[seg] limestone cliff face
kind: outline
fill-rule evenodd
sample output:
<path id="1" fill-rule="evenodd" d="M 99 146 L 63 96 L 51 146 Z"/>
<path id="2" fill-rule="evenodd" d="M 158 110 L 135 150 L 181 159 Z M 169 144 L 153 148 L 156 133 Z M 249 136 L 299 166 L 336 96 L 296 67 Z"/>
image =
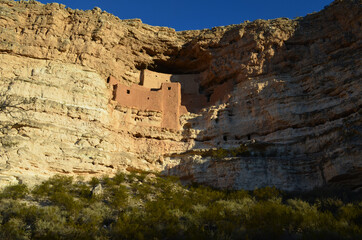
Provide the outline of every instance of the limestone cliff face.
<path id="1" fill-rule="evenodd" d="M 2 182 L 31 181 L 57 173 L 90 176 L 114 173 L 118 170 L 134 168 L 176 174 L 185 179 L 223 188 L 241 188 L 250 189 L 270 185 L 286 190 L 307 189 L 331 183 L 356 188 L 362 183 L 361 125 L 361 43 L 362 5 L 360 0 L 336 1 L 320 12 L 298 19 L 261 20 L 207 30 L 176 32 L 172 29 L 147 25 L 138 20 L 121 20 L 99 9 L 88 11 L 72 10 L 58 4 L 23 3 L 12 1 L 0 0 L 0 53 L 1 93 L 0 174 Z M 126 85 L 138 84 L 140 71 L 145 68 L 166 73 L 188 73 L 199 74 L 199 94 L 209 99 L 209 104 L 180 118 L 182 129 L 178 131 L 159 127 L 163 113 L 122 107 L 111 100 L 112 91 L 105 80 L 111 74 Z M 246 153 L 239 155 L 227 154 L 221 158 L 205 154 L 213 149 L 235 149 L 242 145 Z"/>

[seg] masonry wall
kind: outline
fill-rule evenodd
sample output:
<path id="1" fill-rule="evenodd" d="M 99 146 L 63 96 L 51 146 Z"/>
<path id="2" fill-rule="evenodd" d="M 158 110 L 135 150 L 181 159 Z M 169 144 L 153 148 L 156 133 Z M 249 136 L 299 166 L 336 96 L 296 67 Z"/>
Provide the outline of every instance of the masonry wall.
<path id="1" fill-rule="evenodd" d="M 141 85 L 144 87 L 154 89 L 160 89 L 162 84 L 163 83 L 167 83 L 171 82 L 171 78 L 172 76 L 173 75 L 169 74 L 154 72 L 146 69 L 141 71 L 140 80 Z"/>
<path id="2" fill-rule="evenodd" d="M 140 80 L 141 85 L 148 88 L 155 88 L 157 89 L 161 88 L 162 83 L 177 82 L 181 84 L 181 88 L 182 94 L 199 94 L 199 74 L 169 74 L 154 72 L 146 69 L 141 71 Z"/>
<path id="3" fill-rule="evenodd" d="M 113 100 L 117 101 L 121 106 L 137 108 L 143 110 L 163 111 L 162 104 L 162 95 L 157 91 L 150 91 L 150 90 L 138 85 L 134 85 L 128 86 L 121 84 L 115 78 L 111 77 L 110 84 L 112 88 L 112 92 Z M 116 92 L 113 91 L 116 85 Z"/>
<path id="4" fill-rule="evenodd" d="M 173 129 L 176 125 L 170 122 L 174 121 L 178 123 L 178 121 L 169 119 L 177 119 L 170 116 L 175 113 L 179 116 L 188 112 L 198 112 L 203 108 L 216 103 L 219 101 L 225 102 L 227 101 L 234 86 L 232 80 L 215 87 L 214 91 L 209 97 L 199 93 L 199 74 L 168 74 L 155 72 L 148 70 L 142 70 L 140 76 L 140 84 L 143 86 L 137 85 L 127 86 L 118 83 L 117 79 L 112 78 L 110 85 L 116 85 L 116 99 L 121 105 L 146 110 L 153 110 L 163 112 L 165 126 L 172 126 Z M 165 86 L 171 86 L 172 91 L 167 93 L 168 95 L 164 95 L 163 91 L 169 90 L 162 85 L 166 84 Z M 173 93 L 178 99 L 174 100 L 169 95 L 169 93 Z M 178 92 L 178 88 L 181 88 L 180 93 Z M 173 85 L 171 84 L 179 84 L 180 86 Z M 174 101 L 176 102 L 178 106 L 176 106 Z"/>
<path id="5" fill-rule="evenodd" d="M 177 82 L 181 84 L 181 105 L 185 106 L 187 107 L 180 108 L 180 115 L 185 114 L 189 111 L 193 112 L 197 112 L 208 105 L 206 96 L 199 93 L 199 74 L 169 74 L 154 72 L 146 69 L 141 71 L 140 80 L 141 84 L 145 87 L 153 89 L 161 88 L 162 84 L 171 82 L 173 83 Z"/>
<path id="6" fill-rule="evenodd" d="M 181 96 L 181 85 L 178 83 L 163 83 L 162 86 L 161 90 L 163 97 L 163 116 L 162 127 L 164 127 L 174 129 L 179 129 L 180 127 L 180 123 L 179 116 L 180 118 Z"/>
<path id="7" fill-rule="evenodd" d="M 112 100 L 116 101 L 121 106 L 134 108 L 142 110 L 149 110 L 158 111 L 162 112 L 162 120 L 161 127 L 178 130 L 180 127 L 180 122 L 179 118 L 181 114 L 187 114 L 187 109 L 183 106 L 181 106 L 181 87 L 180 83 L 163 83 L 160 89 L 155 89 L 155 90 L 136 85 L 127 86 L 119 83 L 119 81 L 113 77 L 110 77 L 108 81 L 112 89 Z"/>

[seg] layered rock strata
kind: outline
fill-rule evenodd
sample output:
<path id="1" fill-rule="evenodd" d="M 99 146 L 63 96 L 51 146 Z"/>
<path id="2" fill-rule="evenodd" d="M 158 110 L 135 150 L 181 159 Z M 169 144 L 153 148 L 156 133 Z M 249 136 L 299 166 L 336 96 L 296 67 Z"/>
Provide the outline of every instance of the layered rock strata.
<path id="1" fill-rule="evenodd" d="M 295 19 L 258 20 L 241 24 L 202 30 L 177 32 L 169 28 L 148 26 L 139 20 L 121 20 L 97 8 L 87 11 L 72 10 L 59 4 L 42 4 L 35 2 L 20 2 L 0 0 L 0 23 L 1 123 L 0 174 L 2 182 L 34 181 L 57 173 L 91 176 L 114 173 L 118 170 L 131 169 L 154 170 L 181 176 L 183 180 L 194 181 L 222 188 L 249 189 L 271 185 L 287 190 L 305 190 L 327 184 L 344 185 L 357 190 L 361 185 L 362 164 L 361 155 L 361 88 L 361 43 L 362 5 L 360 0 L 337 0 L 320 12 Z M 112 99 L 112 90 L 105 80 L 112 74 L 124 85 L 140 84 L 140 71 L 147 68 L 162 73 L 197 75 L 197 91 L 182 93 L 182 105 L 194 106 L 180 118 L 180 131 L 161 127 L 162 113 L 117 105 Z M 192 105 L 187 94 L 204 99 L 208 104 Z M 243 152 L 233 152 L 242 147 Z"/>

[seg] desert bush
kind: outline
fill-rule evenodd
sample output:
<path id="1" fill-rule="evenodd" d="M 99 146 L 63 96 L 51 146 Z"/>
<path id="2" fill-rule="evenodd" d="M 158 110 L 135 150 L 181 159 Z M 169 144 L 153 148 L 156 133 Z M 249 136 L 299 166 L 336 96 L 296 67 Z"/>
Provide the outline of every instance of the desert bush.
<path id="1" fill-rule="evenodd" d="M 31 232 L 28 230 L 26 225 L 24 221 L 20 218 L 11 218 L 10 220 L 0 226 L 0 239 L 10 239 L 8 240 L 14 239 L 23 240 L 30 239 Z"/>
<path id="2" fill-rule="evenodd" d="M 320 211 L 324 212 L 328 211 L 332 213 L 336 213 L 338 209 L 342 207 L 343 206 L 343 202 L 339 199 L 331 198 L 327 198 L 325 199 L 317 199 L 315 203 L 315 205 Z"/>
<path id="3" fill-rule="evenodd" d="M 246 146 L 242 144 L 238 146 L 238 147 L 226 149 L 223 148 L 211 149 L 207 151 L 201 153 L 201 156 L 206 157 L 211 157 L 217 160 L 221 160 L 227 157 L 235 157 L 246 156 L 250 156 L 250 153 L 247 146 Z"/>
<path id="4" fill-rule="evenodd" d="M 82 235 L 87 239 L 94 239 L 96 236 L 98 240 L 107 235 L 107 232 L 104 224 L 105 220 L 110 214 L 110 209 L 105 205 L 101 203 L 95 203 L 88 207 L 84 208 L 80 211 L 79 216 L 77 220 L 77 224 L 78 232 Z"/>
<path id="5" fill-rule="evenodd" d="M 39 217 L 36 220 L 34 224 L 33 237 L 36 239 L 65 239 L 72 234 L 73 230 L 67 222 L 67 212 L 63 211 L 57 206 L 44 206 L 39 213 Z"/>
<path id="6" fill-rule="evenodd" d="M 127 178 L 125 173 L 119 172 L 112 178 L 112 179 L 114 183 L 114 184 L 118 185 L 124 182 L 125 182 L 126 178 Z"/>
<path id="7" fill-rule="evenodd" d="M 151 229 L 153 229 L 159 233 L 162 239 L 166 238 L 170 238 L 173 236 L 177 236 L 178 232 L 179 232 L 181 227 L 179 223 L 179 219 L 177 215 L 175 215 L 172 207 L 172 203 L 164 199 L 158 199 L 155 201 L 150 201 L 145 204 L 145 224 Z"/>
<path id="8" fill-rule="evenodd" d="M 109 187 L 105 189 L 106 193 L 106 199 L 110 206 L 116 209 L 118 209 L 127 205 L 128 195 L 128 191 L 126 187 L 122 185 L 117 186 L 116 184 L 115 186 Z"/>
<path id="9" fill-rule="evenodd" d="M 272 187 L 266 186 L 268 187 L 256 189 L 253 191 L 253 195 L 255 196 L 257 200 L 267 200 L 275 198 L 281 197 L 281 192 L 276 188 L 274 186 Z"/>
<path id="10" fill-rule="evenodd" d="M 133 197 L 139 201 L 149 200 L 161 193 L 159 190 L 152 185 L 147 183 L 140 184 L 136 183 L 131 184 L 131 185 L 133 192 Z"/>
<path id="11" fill-rule="evenodd" d="M 250 156 L 250 153 L 248 147 L 242 144 L 240 145 L 239 146 L 239 147 L 234 148 L 230 149 L 230 155 L 234 157 L 241 156 Z"/>
<path id="12" fill-rule="evenodd" d="M 289 220 L 291 213 L 291 209 L 278 203 L 269 201 L 262 201 L 264 202 L 259 202 L 252 207 L 251 212 L 251 217 L 246 224 L 248 229 L 252 230 L 250 231 L 256 230 L 255 233 L 258 234 L 261 230 L 266 231 L 267 235 L 273 238 L 279 237 L 283 232 L 283 228 L 288 228 Z"/>
<path id="13" fill-rule="evenodd" d="M 56 205 L 57 205 L 65 209 L 66 210 L 71 212 L 76 211 L 81 207 L 80 202 L 76 201 L 72 195 L 70 193 L 66 192 L 55 192 L 54 194 L 50 196 L 49 200 Z"/>
<path id="14" fill-rule="evenodd" d="M 198 185 L 200 186 L 192 187 L 190 188 L 190 192 L 189 197 L 190 195 L 190 200 L 194 203 L 200 204 L 204 204 L 206 205 L 215 201 L 220 200 L 226 197 L 226 192 L 222 191 L 215 190 L 207 186 Z"/>
<path id="15" fill-rule="evenodd" d="M 245 198 L 250 198 L 250 195 L 248 191 L 244 190 L 240 190 L 236 191 L 229 191 L 227 194 L 226 198 L 229 200 L 235 201 L 239 201 Z"/>
<path id="16" fill-rule="evenodd" d="M 104 186 L 111 186 L 115 185 L 114 181 L 109 176 L 105 175 L 100 179 L 100 183 Z"/>
<path id="17" fill-rule="evenodd" d="M 182 186 L 177 178 L 158 176 L 151 182 L 139 177 L 142 173 L 137 172 L 132 176 L 118 172 L 114 178 L 104 177 L 100 179 L 94 178 L 88 182 L 61 176 L 55 176 L 35 187 L 32 191 L 28 191 L 25 185 L 8 187 L 1 193 L 0 206 L 0 239 L 166 239 L 355 239 L 362 239 L 362 201 L 346 202 L 341 198 L 330 195 L 309 200 L 293 197 L 273 187 L 268 187 L 251 191 L 223 191 L 200 185 Z M 91 196 L 91 188 L 101 184 L 104 193 L 97 197 Z"/>
<path id="18" fill-rule="evenodd" d="M 11 218 L 18 218 L 24 220 L 27 224 L 31 225 L 34 221 L 35 220 L 37 215 L 38 209 L 37 207 L 32 205 L 28 206 L 24 203 L 18 200 L 6 199 L 2 199 L 0 203 L 0 214 L 2 219 L 2 223 L 4 223 L 8 222 Z"/>
<path id="19" fill-rule="evenodd" d="M 109 230 L 111 238 L 112 239 L 149 239 L 144 237 L 146 236 L 144 235 L 149 234 L 150 229 L 143 223 L 140 216 L 141 212 L 137 209 L 132 209 L 131 211 L 122 213 L 118 216 L 117 221 L 111 224 L 110 231 Z"/>
<path id="20" fill-rule="evenodd" d="M 93 188 L 97 186 L 99 183 L 100 185 L 100 180 L 98 178 L 94 177 L 93 176 L 89 182 L 88 182 L 91 187 Z"/>
<path id="21" fill-rule="evenodd" d="M 72 177 L 57 175 L 56 175 L 38 185 L 33 189 L 32 194 L 36 197 L 40 198 L 44 197 L 48 197 L 56 193 L 57 192 L 70 192 L 72 185 L 73 181 Z"/>
<path id="22" fill-rule="evenodd" d="M 21 199 L 26 197 L 29 192 L 29 191 L 28 187 L 24 184 L 19 184 L 15 185 L 7 186 L 0 194 L 0 199 L 2 198 Z"/>
<path id="23" fill-rule="evenodd" d="M 144 182 L 146 177 L 148 173 L 146 172 L 139 172 L 141 173 L 133 172 L 135 173 L 131 173 L 132 179 L 138 180 L 140 182 Z"/>
<path id="24" fill-rule="evenodd" d="M 79 182 L 79 181 L 75 183 L 73 183 L 69 192 L 71 195 L 82 200 L 83 201 L 90 201 L 92 198 L 92 192 L 91 189 L 93 188 L 84 182 Z"/>
<path id="25" fill-rule="evenodd" d="M 346 221 L 350 224 L 354 224 L 360 226 L 362 226 L 362 202 L 358 203 L 353 203 L 355 204 L 350 203 L 344 206 L 341 206 L 338 211 L 338 218 Z"/>
<path id="26" fill-rule="evenodd" d="M 230 156 L 230 151 L 226 149 L 220 148 L 215 149 L 217 150 L 212 150 L 211 155 L 214 158 L 220 160 L 226 157 Z"/>

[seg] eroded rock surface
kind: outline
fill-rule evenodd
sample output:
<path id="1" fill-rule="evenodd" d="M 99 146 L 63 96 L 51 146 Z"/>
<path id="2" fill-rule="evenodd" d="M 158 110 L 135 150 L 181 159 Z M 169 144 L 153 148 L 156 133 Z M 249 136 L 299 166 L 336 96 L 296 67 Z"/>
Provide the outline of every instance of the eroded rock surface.
<path id="1" fill-rule="evenodd" d="M 361 153 L 361 88 L 361 46 L 362 2 L 358 0 L 336 1 L 320 12 L 296 19 L 261 20 L 207 30 L 177 32 L 169 28 L 148 26 L 139 20 L 121 20 L 97 8 L 89 11 L 72 10 L 61 5 L 0 0 L 0 41 L 1 111 L 0 180 L 4 183 L 41 179 L 57 173 L 90 176 L 114 173 L 119 170 L 132 169 L 154 170 L 178 175 L 186 180 L 199 182 L 222 188 L 239 188 L 250 189 L 269 185 L 288 190 L 304 190 L 331 183 L 356 189 L 361 185 L 362 164 Z M 182 129 L 178 131 L 159 127 L 162 113 L 117 106 L 112 99 L 112 89 L 105 83 L 108 76 L 113 75 L 125 85 L 138 84 L 140 80 L 140 71 L 145 68 L 164 73 L 199 75 L 199 94 L 210 102 L 203 107 L 180 117 Z M 240 146 L 245 147 L 245 154 L 218 156 L 203 154 L 210 149 L 234 149 Z"/>

